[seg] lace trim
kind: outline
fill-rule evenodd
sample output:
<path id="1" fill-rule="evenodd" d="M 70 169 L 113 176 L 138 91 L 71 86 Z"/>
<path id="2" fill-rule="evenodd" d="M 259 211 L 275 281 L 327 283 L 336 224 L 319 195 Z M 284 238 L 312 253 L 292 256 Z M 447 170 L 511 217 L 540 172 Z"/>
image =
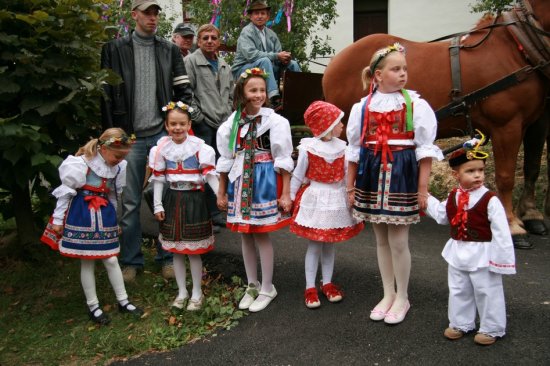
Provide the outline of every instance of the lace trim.
<path id="1" fill-rule="evenodd" d="M 337 138 L 333 138 L 332 140 L 328 141 L 322 141 L 318 139 L 312 138 L 305 138 L 302 139 L 298 148 L 299 149 L 309 152 L 313 154 L 321 157 L 328 161 L 328 160 L 333 161 L 345 155 L 346 147 L 346 142 Z"/>
<path id="2" fill-rule="evenodd" d="M 157 144 L 160 148 L 159 154 L 163 156 L 166 159 L 172 161 L 183 161 L 199 152 L 203 143 L 203 141 L 193 136 L 188 136 L 184 142 L 180 144 L 174 143 L 169 136 L 161 138 Z"/>
<path id="3" fill-rule="evenodd" d="M 83 156 L 83 159 L 88 167 L 95 173 L 100 177 L 105 178 L 114 178 L 117 174 L 119 170 L 119 165 L 123 163 L 126 164 L 126 162 L 122 162 L 115 166 L 108 166 L 105 162 L 101 155 L 99 153 L 90 160 L 86 160 Z"/>
<path id="4" fill-rule="evenodd" d="M 387 93 L 375 92 L 369 105 L 369 110 L 375 112 L 381 113 L 391 111 L 398 111 L 404 109 L 405 99 L 401 92 Z M 418 93 L 414 91 L 407 90 L 413 102 L 420 97 Z"/>

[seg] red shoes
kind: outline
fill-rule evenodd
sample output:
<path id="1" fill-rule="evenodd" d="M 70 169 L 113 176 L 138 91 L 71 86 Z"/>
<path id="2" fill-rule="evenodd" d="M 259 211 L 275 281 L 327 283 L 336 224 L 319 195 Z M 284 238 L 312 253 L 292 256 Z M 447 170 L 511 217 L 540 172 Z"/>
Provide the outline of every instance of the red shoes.
<path id="1" fill-rule="evenodd" d="M 305 290 L 305 295 L 304 293 L 305 299 L 305 304 L 307 308 L 314 309 L 320 307 L 321 304 L 318 296 L 317 289 L 314 287 Z"/>
<path id="2" fill-rule="evenodd" d="M 340 288 L 332 283 L 328 283 L 326 284 L 321 286 L 321 289 L 323 293 L 327 298 L 330 302 L 334 303 L 338 302 L 342 300 L 344 295 Z"/>

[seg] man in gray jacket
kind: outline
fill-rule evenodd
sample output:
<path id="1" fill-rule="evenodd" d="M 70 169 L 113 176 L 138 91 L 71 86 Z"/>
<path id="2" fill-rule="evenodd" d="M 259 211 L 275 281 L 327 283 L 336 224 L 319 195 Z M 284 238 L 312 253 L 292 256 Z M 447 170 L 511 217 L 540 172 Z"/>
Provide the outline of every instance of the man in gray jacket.
<path id="1" fill-rule="evenodd" d="M 234 83 L 229 65 L 223 60 L 218 57 L 218 50 L 220 46 L 220 33 L 217 27 L 211 24 L 205 24 L 198 28 L 197 44 L 199 48 L 194 52 L 184 58 L 186 68 L 193 93 L 193 99 L 192 106 L 194 110 L 192 114 L 192 129 L 196 136 L 202 139 L 215 150 L 218 157 L 216 138 L 217 129 L 228 117 L 232 113 L 233 92 Z M 217 208 L 215 195 L 208 186 L 207 201 L 211 212 L 214 225 L 225 226 L 225 220 Z"/>
<path id="2" fill-rule="evenodd" d="M 274 31 L 265 26 L 270 16 L 270 8 L 264 0 L 256 0 L 251 2 L 247 12 L 251 21 L 248 25 L 243 28 L 237 42 L 237 48 L 234 62 L 232 68 L 233 78 L 237 79 L 242 72 L 248 68 L 259 67 L 263 69 L 268 73 L 267 86 L 268 96 L 274 109 L 278 109 L 280 102 L 280 95 L 278 87 L 279 80 L 283 70 L 298 71 L 302 71 L 296 61 L 292 60 L 291 52 L 283 51 L 278 37 Z"/>

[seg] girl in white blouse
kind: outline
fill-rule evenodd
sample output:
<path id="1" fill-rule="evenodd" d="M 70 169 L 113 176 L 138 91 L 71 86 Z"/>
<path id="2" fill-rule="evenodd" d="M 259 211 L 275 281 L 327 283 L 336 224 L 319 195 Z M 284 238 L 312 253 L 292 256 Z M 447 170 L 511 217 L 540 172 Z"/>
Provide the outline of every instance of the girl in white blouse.
<path id="1" fill-rule="evenodd" d="M 65 256 L 81 259 L 81 280 L 89 311 L 90 319 L 99 324 L 108 324 L 110 320 L 100 307 L 96 292 L 94 269 L 96 259 L 101 259 L 106 269 L 117 299 L 120 311 L 132 314 L 138 317 L 142 315 L 143 311 L 129 302 L 117 256 L 120 250 L 119 243 L 120 230 L 117 223 L 116 209 L 118 199 L 125 184 L 126 170 L 126 163 L 124 159 L 128 153 L 135 138 L 128 136 L 121 128 L 109 128 L 97 139 L 92 139 L 73 156 L 68 156 L 59 167 L 61 183 L 52 193 L 57 199 L 57 204 L 51 219 L 42 237 L 42 241 Z"/>

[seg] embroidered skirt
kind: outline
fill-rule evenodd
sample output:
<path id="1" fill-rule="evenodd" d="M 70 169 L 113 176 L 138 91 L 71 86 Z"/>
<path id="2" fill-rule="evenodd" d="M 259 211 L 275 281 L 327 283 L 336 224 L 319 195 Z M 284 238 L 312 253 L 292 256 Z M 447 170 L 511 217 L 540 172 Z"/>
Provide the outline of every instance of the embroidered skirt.
<path id="1" fill-rule="evenodd" d="M 249 218 L 243 218 L 241 208 L 243 204 L 242 195 L 242 185 L 243 179 L 242 175 L 233 182 L 229 182 L 227 191 L 228 197 L 228 203 L 227 226 L 232 232 L 249 233 L 270 232 L 275 231 L 290 224 L 290 214 L 284 214 L 278 207 L 278 202 L 282 189 L 282 178 L 275 171 L 273 161 L 267 161 L 254 163 L 252 197 Z"/>
<path id="2" fill-rule="evenodd" d="M 108 201 L 106 206 L 102 206 L 98 211 L 89 208 L 89 203 L 83 198 L 85 197 L 80 191 L 70 202 L 68 207 L 62 236 L 60 241 L 59 250 L 62 255 L 70 257 L 89 259 L 97 259 L 106 258 L 118 255 L 120 250 L 119 246 L 118 229 L 116 211 L 113 205 Z"/>
<path id="3" fill-rule="evenodd" d="M 418 166 L 414 149 L 406 149 L 392 152 L 393 161 L 388 161 L 386 172 L 381 161 L 381 153 L 376 154 L 371 150 L 366 150 L 364 165 L 363 169 L 357 173 L 356 182 L 355 203 L 353 207 L 353 215 L 358 219 L 373 223 L 400 224 L 412 224 L 420 221 L 417 195 L 418 189 Z"/>
<path id="4" fill-rule="evenodd" d="M 308 239 L 321 242 L 333 243 L 347 240 L 359 234 L 364 227 L 363 223 L 358 221 L 352 216 L 347 197 L 344 185 L 340 182 L 338 183 L 328 184 L 312 181 L 310 185 L 304 186 L 297 193 L 294 205 L 294 209 L 290 231 L 299 236 Z"/>
<path id="5" fill-rule="evenodd" d="M 214 239 L 211 218 L 207 206 L 205 193 L 200 190 L 179 190 L 167 189 L 163 199 L 163 206 L 165 210 L 165 219 L 160 225 L 160 232 L 159 239 L 164 250 L 180 254 L 204 254 L 214 249 Z"/>

